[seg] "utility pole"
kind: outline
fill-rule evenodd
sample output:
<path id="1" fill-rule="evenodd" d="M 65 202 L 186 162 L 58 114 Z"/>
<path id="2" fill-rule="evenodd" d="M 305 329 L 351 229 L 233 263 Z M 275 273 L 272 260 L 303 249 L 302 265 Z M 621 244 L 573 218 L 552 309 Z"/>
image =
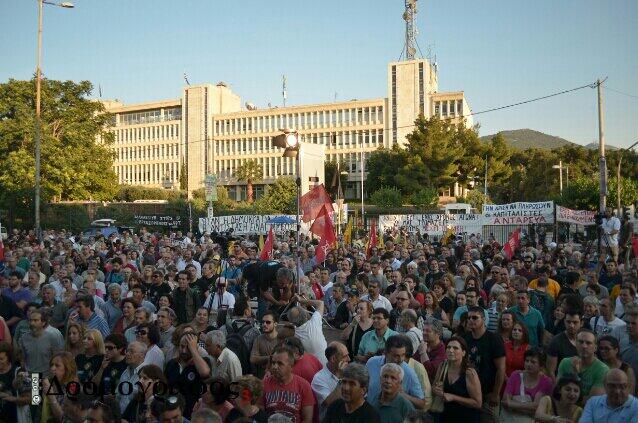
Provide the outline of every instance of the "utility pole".
<path id="1" fill-rule="evenodd" d="M 41 241 L 40 201 L 41 185 L 41 77 L 42 25 L 43 0 L 38 1 L 38 21 L 37 44 L 36 88 L 36 105 L 35 128 L 35 196 L 34 200 L 35 206 L 35 230 L 38 241 Z"/>
<path id="2" fill-rule="evenodd" d="M 606 207 L 607 185 L 607 170 L 605 154 L 604 125 L 603 97 L 602 86 L 603 81 L 599 79 L 597 81 L 598 107 L 599 135 L 599 157 L 600 185 L 599 212 L 604 214 Z"/>
<path id="3" fill-rule="evenodd" d="M 485 160 L 485 170 L 484 189 L 484 195 L 487 199 L 488 183 L 488 156 L 486 153 Z"/>

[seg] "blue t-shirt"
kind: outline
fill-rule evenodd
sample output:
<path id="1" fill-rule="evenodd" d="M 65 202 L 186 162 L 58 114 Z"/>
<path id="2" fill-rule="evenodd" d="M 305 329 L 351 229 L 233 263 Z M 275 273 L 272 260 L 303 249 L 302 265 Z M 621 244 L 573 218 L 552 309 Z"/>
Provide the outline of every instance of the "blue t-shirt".
<path id="1" fill-rule="evenodd" d="M 369 384 L 367 396 L 369 401 L 376 398 L 380 394 L 381 390 L 380 386 L 381 368 L 386 362 L 385 360 L 385 356 L 376 356 L 370 358 L 366 364 L 369 374 Z M 404 375 L 402 383 L 403 389 L 407 394 L 424 400 L 424 393 L 421 385 L 415 372 L 407 363 L 403 362 L 401 366 L 404 372 Z"/>

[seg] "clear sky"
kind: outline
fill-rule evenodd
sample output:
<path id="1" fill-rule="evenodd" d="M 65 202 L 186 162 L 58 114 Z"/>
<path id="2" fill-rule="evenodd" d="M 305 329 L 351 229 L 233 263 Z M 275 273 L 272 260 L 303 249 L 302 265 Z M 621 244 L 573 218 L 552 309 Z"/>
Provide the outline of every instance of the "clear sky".
<path id="1" fill-rule="evenodd" d="M 103 97 L 130 103 L 179 98 L 185 71 L 191 83 L 226 81 L 245 100 L 262 107 L 281 104 L 281 75 L 286 74 L 288 82 L 288 105 L 318 103 L 340 100 L 386 97 L 386 63 L 398 59 L 404 43 L 403 0 L 274 0 L 223 1 L 219 0 L 74 0 L 75 10 L 44 5 L 43 73 L 51 79 L 88 80 L 102 87 Z M 419 46 L 425 55 L 429 49 L 438 58 L 440 91 L 463 90 L 475 112 L 583 85 L 607 75 L 609 87 L 638 97 L 638 0 L 456 0 L 420 0 L 417 21 Z M 482 136 L 506 129 L 531 128 L 583 144 L 598 140 L 596 90 L 586 89 L 565 96 L 476 117 Z M 4 38 L 0 46 L 0 81 L 31 78 L 35 67 L 37 0 L 0 0 L 0 29 Z M 638 140 L 634 119 L 638 112 L 638 98 L 605 91 L 606 139 L 609 144 L 624 147 Z"/>

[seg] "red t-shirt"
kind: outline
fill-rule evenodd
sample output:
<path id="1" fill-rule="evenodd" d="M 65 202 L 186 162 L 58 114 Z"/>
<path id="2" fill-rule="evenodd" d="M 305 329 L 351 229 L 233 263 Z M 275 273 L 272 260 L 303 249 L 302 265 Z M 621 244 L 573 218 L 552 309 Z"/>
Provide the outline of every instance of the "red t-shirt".
<path id="1" fill-rule="evenodd" d="M 311 384 L 315 374 L 321 370 L 323 366 L 319 360 L 314 356 L 305 352 L 301 357 L 295 364 L 292 371 L 295 375 L 299 376 Z"/>
<path id="2" fill-rule="evenodd" d="M 279 413 L 293 419 L 294 423 L 301 423 L 302 419 L 301 414 L 303 407 L 311 405 L 315 406 L 316 401 L 310 385 L 307 381 L 300 377 L 293 374 L 293 378 L 291 382 L 285 385 L 281 385 L 274 377 L 268 375 L 264 378 L 263 385 L 263 401 L 264 409 L 269 416 L 275 413 Z"/>
<path id="3" fill-rule="evenodd" d="M 524 370 L 524 355 L 526 351 L 529 347 L 529 345 L 525 343 L 516 348 L 510 339 L 504 343 L 506 354 L 506 376 L 509 377 L 515 370 Z"/>

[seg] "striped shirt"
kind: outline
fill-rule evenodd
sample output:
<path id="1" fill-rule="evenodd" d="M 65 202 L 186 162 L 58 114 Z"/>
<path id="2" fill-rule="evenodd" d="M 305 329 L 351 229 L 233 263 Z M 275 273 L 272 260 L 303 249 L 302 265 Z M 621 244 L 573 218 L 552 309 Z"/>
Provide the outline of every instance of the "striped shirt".
<path id="1" fill-rule="evenodd" d="M 94 311 L 90 318 L 86 321 L 80 318 L 80 322 L 85 326 L 87 330 L 93 329 L 97 329 L 101 333 L 103 338 L 104 338 L 110 334 L 110 329 L 108 324 L 104 318 L 99 316 Z"/>

